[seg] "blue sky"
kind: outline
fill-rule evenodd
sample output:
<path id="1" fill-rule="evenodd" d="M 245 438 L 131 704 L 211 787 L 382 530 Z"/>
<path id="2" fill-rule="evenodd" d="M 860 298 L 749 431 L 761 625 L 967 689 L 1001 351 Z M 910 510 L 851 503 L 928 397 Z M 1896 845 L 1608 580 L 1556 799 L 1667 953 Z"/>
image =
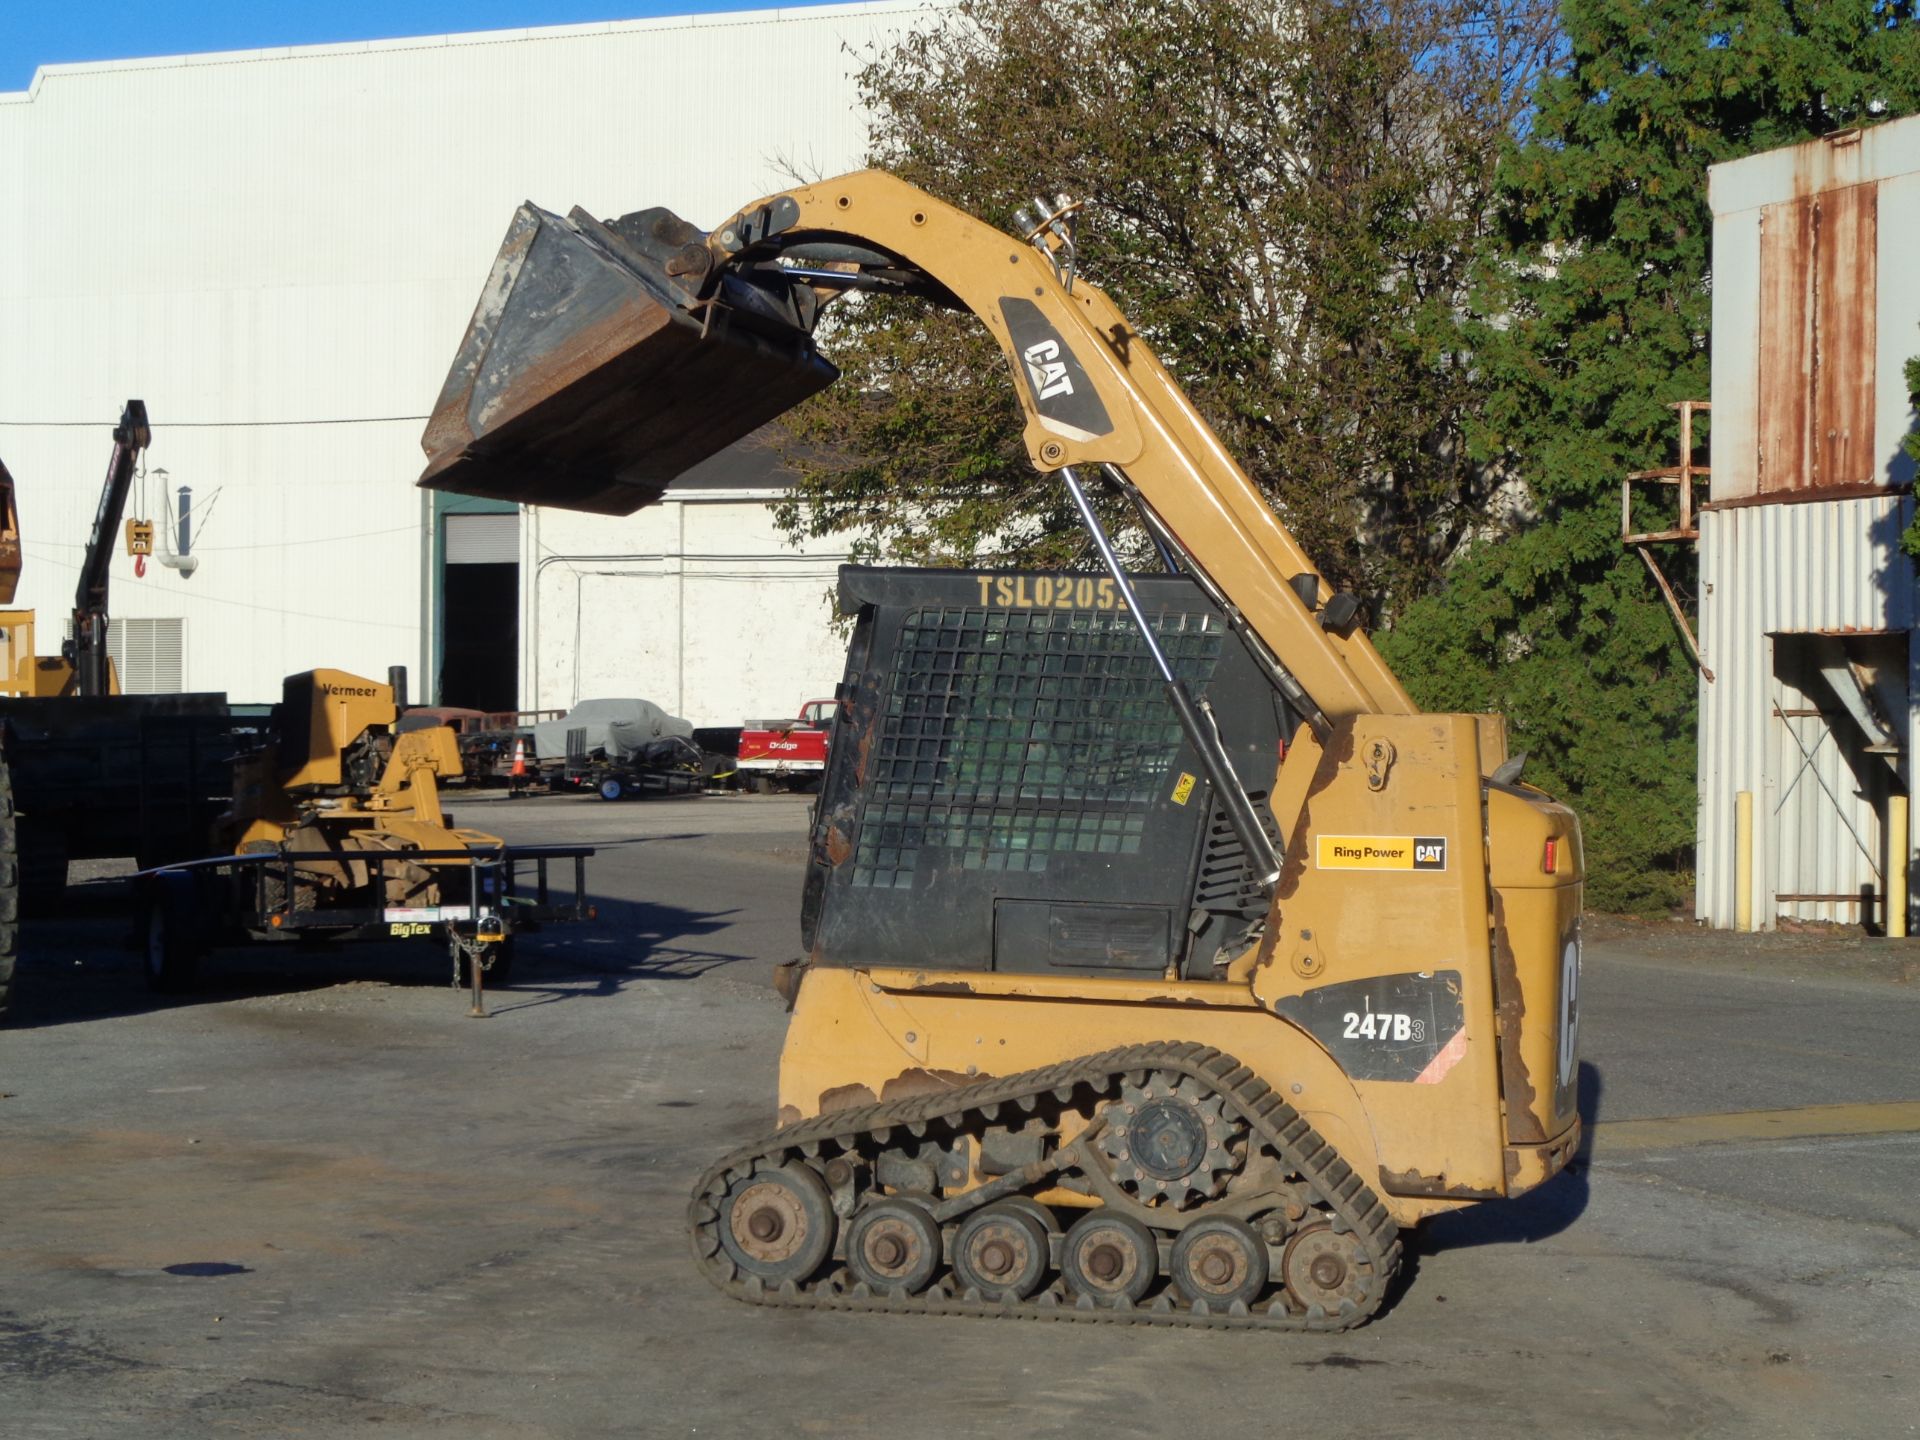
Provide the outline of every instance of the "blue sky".
<path id="1" fill-rule="evenodd" d="M 513 28 L 793 5 L 797 0 L 521 0 L 277 0 L 176 0 L 162 5 L 149 0 L 0 0 L 0 91 L 26 90 L 37 67 L 44 64 Z"/>

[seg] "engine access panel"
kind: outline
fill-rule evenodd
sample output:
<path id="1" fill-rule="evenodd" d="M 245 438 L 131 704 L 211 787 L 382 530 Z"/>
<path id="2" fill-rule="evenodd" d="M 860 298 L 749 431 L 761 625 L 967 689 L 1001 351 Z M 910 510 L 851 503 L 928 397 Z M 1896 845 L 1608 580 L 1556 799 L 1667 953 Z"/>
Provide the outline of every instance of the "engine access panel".
<path id="1" fill-rule="evenodd" d="M 849 567 L 840 570 L 840 607 L 854 622 L 824 780 L 814 813 L 802 915 L 803 938 L 815 964 L 1205 978 L 1240 949 L 1267 909 L 1118 589 L 1106 575 Z M 1229 757 L 1261 816 L 1291 717 L 1240 639 L 1190 578 L 1143 574 L 1132 580 L 1161 647 L 1196 699 L 1211 702 Z"/>

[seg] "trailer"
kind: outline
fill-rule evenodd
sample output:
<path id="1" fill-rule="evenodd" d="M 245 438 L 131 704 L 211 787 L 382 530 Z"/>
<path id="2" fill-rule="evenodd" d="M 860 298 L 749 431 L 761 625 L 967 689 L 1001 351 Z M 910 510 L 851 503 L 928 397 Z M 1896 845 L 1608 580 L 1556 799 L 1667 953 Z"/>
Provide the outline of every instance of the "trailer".
<path id="1" fill-rule="evenodd" d="M 731 764 L 725 757 L 709 754 L 687 737 L 668 736 L 615 756 L 602 752 L 589 752 L 575 741 L 579 732 L 569 732 L 567 754 L 558 769 L 550 772 L 552 786 L 591 791 L 607 801 L 647 797 L 704 795 Z"/>
<path id="2" fill-rule="evenodd" d="M 439 850 L 408 848 L 277 849 L 184 861 L 139 872 L 133 881 L 140 927 L 137 933 L 149 986 L 165 993 L 191 986 L 201 963 L 215 948 L 311 941 L 421 940 L 443 944 L 449 953 L 452 984 L 471 987 L 474 1013 L 483 1013 L 482 986 L 510 984 L 516 937 L 551 924 L 597 918 L 586 889 L 585 863 L 593 847 L 556 845 L 516 846 L 498 843 Z"/>

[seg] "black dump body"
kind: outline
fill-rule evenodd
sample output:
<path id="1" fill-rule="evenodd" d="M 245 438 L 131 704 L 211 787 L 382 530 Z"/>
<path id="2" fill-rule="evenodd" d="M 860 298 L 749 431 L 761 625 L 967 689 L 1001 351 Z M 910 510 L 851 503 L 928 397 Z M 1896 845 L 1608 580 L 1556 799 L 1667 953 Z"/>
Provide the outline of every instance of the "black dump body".
<path id="1" fill-rule="evenodd" d="M 804 939 L 816 964 L 1069 974 L 1212 976 L 1248 939 L 1267 909 L 1134 625 L 1105 576 L 847 567 L 840 572 L 840 606 L 856 618 L 827 769 L 814 819 L 802 919 Z M 1140 602 L 1179 676 L 1214 709 L 1229 758 L 1271 832 L 1266 795 L 1294 721 L 1245 647 L 1192 580 L 1174 575 L 1135 576 Z"/>
<path id="2" fill-rule="evenodd" d="M 214 818 L 226 805 L 231 792 L 234 723 L 225 694 L 195 694 L 12 698 L 0 699 L 0 724 L 21 824 L 22 863 L 30 868 L 44 860 L 132 856 L 144 866 L 205 854 Z"/>

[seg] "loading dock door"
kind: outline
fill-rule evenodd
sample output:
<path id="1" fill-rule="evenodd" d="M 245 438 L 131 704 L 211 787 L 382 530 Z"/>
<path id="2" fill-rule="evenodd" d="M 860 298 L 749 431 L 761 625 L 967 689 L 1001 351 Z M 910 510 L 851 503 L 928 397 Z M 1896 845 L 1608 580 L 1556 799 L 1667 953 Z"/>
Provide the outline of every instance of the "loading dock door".
<path id="1" fill-rule="evenodd" d="M 453 514 L 444 516 L 444 569 L 442 595 L 442 664 L 437 691 L 439 704 L 491 711 L 510 711 L 518 709 L 519 514 L 515 513 Z"/>
<path id="2" fill-rule="evenodd" d="M 1893 738 L 1904 731 L 1907 703 L 1907 633 L 1864 635 L 1778 634 L 1773 637 L 1774 669 L 1767 784 L 1766 849 L 1772 863 L 1772 918 L 1884 925 L 1886 816 L 1888 798 L 1900 787 L 1901 758 Z"/>

